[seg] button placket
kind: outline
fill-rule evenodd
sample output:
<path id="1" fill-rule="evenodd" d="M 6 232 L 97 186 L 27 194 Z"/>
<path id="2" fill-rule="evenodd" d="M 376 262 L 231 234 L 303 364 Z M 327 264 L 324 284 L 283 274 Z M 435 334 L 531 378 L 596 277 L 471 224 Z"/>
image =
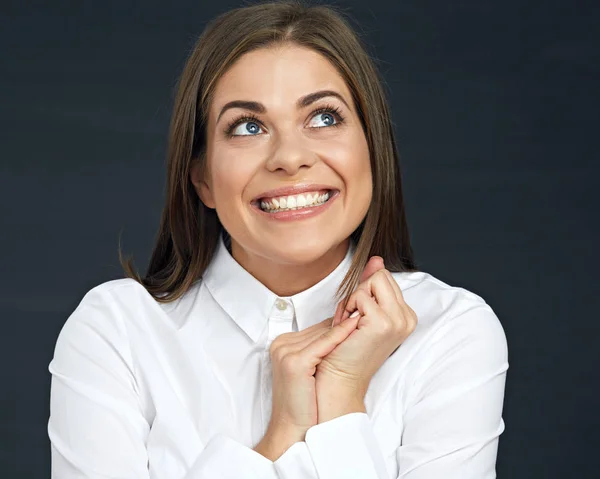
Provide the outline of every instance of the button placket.
<path id="1" fill-rule="evenodd" d="M 281 298 L 277 298 L 274 303 L 269 317 L 268 326 L 268 335 L 267 346 L 268 348 L 274 339 L 281 334 L 292 331 L 292 327 L 294 316 L 294 308 L 290 302 Z"/>
<path id="2" fill-rule="evenodd" d="M 294 311 L 293 304 L 287 300 L 278 297 L 274 302 L 268 320 L 268 331 L 266 347 L 264 358 L 265 364 L 264 363 L 262 382 L 262 399 L 263 427 L 266 428 L 269 421 L 272 410 L 272 366 L 270 360 L 269 349 L 273 340 L 281 334 L 293 331 Z"/>

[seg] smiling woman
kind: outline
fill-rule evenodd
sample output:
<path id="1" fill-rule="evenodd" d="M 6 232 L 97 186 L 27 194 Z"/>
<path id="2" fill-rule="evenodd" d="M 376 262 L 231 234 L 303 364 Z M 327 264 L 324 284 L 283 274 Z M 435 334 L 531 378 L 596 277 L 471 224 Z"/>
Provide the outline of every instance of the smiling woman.
<path id="1" fill-rule="evenodd" d="M 344 18 L 331 7 L 304 7 L 299 1 L 254 5 L 228 12 L 209 25 L 198 41 L 181 75 L 174 107 L 170 134 L 166 205 L 161 222 L 161 230 L 146 276 L 140 278 L 129 262 L 122 261 L 128 276 L 140 282 L 159 302 L 169 302 L 180 297 L 200 277 L 212 259 L 220 234 L 224 234 L 236 260 L 268 287 L 275 286 L 260 270 L 270 271 L 286 289 L 281 294 L 298 292 L 326 276 L 340 261 L 351 240 L 357 245 L 352 264 L 339 288 L 338 297 L 349 298 L 370 256 L 384 256 L 388 271 L 416 271 L 403 202 L 400 169 L 387 102 L 374 64 Z M 326 207 L 272 212 L 269 216 L 261 215 L 261 200 L 277 193 L 294 203 L 293 194 L 301 192 L 321 193 L 314 188 L 330 191 Z"/>
<path id="2" fill-rule="evenodd" d="M 361 122 L 351 100 L 352 95 L 343 78 L 329 60 L 311 48 L 285 43 L 247 52 L 233 63 L 216 84 L 208 116 L 205 157 L 191 166 L 191 179 L 205 207 L 216 209 L 219 221 L 230 236 L 232 255 L 246 270 L 278 295 L 287 296 L 306 289 L 321 280 L 340 263 L 347 251 L 351 235 L 363 221 L 371 203 L 373 189 L 369 149 Z M 260 205 L 269 201 L 270 212 L 266 215 Z M 253 111 L 257 116 L 248 117 L 248 110 Z"/>
<path id="3" fill-rule="evenodd" d="M 498 437 L 503 432 L 502 405 L 508 361 L 506 339 L 498 318 L 482 298 L 418 270 L 413 257 L 404 206 L 400 169 L 390 114 L 377 70 L 348 22 L 336 8 L 285 1 L 247 6 L 226 12 L 208 25 L 190 54 L 178 84 L 169 137 L 166 202 L 149 268 L 142 278 L 119 253 L 127 277 L 102 283 L 88 292 L 62 328 L 52 361 L 51 414 L 47 429 L 52 443 L 52 477 L 223 478 L 340 478 L 381 479 L 494 478 Z"/>

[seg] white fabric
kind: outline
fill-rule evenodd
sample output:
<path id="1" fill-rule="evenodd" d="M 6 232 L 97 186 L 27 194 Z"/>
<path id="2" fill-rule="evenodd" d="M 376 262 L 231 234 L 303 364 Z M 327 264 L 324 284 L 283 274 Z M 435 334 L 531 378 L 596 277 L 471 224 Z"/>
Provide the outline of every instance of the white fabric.
<path id="1" fill-rule="evenodd" d="M 158 304 L 141 285 L 130 279 L 110 280 L 91 289 L 68 318 L 59 335 L 49 370 L 52 375 L 48 432 L 51 442 L 52 478 L 90 478 L 221 479 L 233 478 L 356 479 L 494 479 L 499 434 L 503 432 L 502 406 L 508 361 L 506 336 L 498 318 L 482 298 L 462 288 L 453 287 L 424 272 L 393 274 L 407 301 L 420 318 L 416 329 L 373 376 L 365 400 L 366 412 L 350 413 L 310 428 L 303 442 L 294 443 L 275 463 L 253 450 L 266 432 L 271 412 L 271 373 L 268 346 L 281 333 L 301 330 L 333 315 L 335 308 L 334 293 L 351 262 L 354 247 L 328 277 L 309 289 L 291 297 L 280 299 L 235 262 L 221 239 L 216 255 L 204 276 L 181 298 L 170 304 Z"/>

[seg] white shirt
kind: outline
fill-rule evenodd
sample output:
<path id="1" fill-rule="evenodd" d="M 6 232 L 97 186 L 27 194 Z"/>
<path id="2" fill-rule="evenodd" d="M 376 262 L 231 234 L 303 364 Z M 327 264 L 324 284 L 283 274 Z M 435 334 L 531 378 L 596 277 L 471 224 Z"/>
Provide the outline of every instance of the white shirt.
<path id="1" fill-rule="evenodd" d="M 335 314 L 334 294 L 350 265 L 354 246 L 331 274 L 307 291 L 280 299 L 233 260 L 222 240 L 206 273 L 183 297 L 169 304 L 157 303 L 140 284 L 131 279 L 110 280 L 89 290 L 60 331 L 49 370 L 52 374 L 48 434 L 51 441 L 52 478 L 255 479 L 350 479 L 494 479 L 499 434 L 503 432 L 502 406 L 508 361 L 506 336 L 497 316 L 482 298 L 462 288 L 453 287 L 424 272 L 393 273 L 408 304 L 420 318 L 415 330 L 373 376 L 365 400 L 366 413 L 350 413 L 314 426 L 307 431 L 304 441 L 295 443 L 274 462 L 252 450 L 264 436 L 270 419 L 272 390 L 269 345 L 281 333 L 302 330 Z"/>

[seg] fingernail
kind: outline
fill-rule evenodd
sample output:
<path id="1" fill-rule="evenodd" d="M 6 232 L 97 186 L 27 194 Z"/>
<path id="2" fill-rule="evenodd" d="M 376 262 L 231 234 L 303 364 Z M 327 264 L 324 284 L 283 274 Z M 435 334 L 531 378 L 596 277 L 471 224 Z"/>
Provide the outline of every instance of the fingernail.
<path id="1" fill-rule="evenodd" d="M 354 311 L 349 317 L 350 318 L 354 318 L 358 316 L 360 314 L 358 310 Z"/>

